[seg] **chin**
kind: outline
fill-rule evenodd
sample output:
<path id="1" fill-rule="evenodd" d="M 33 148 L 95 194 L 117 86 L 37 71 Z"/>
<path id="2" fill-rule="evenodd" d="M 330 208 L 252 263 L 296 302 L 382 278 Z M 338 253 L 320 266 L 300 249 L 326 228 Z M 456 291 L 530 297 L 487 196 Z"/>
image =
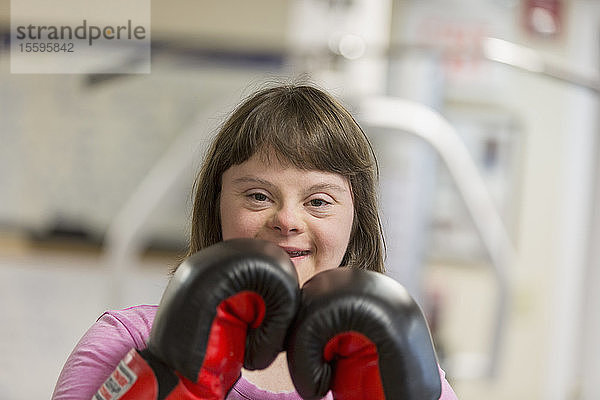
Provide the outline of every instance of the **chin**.
<path id="1" fill-rule="evenodd" d="M 298 276 L 300 287 L 302 287 L 304 283 L 310 279 L 315 275 L 315 271 L 313 270 L 308 270 L 300 268 L 296 268 Z"/>

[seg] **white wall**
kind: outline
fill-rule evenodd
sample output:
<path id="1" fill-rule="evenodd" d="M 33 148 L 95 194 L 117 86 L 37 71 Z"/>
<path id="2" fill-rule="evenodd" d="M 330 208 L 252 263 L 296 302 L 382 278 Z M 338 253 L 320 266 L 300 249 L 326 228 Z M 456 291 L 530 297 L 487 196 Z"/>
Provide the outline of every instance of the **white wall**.
<path id="1" fill-rule="evenodd" d="M 78 253 L 74 249 L 67 253 L 40 251 L 19 247 L 10 249 L 3 237 L 3 250 L 0 254 L 0 299 L 2 314 L 2 324 L 0 331 L 0 398 L 8 400 L 25 400 L 49 398 L 66 358 L 82 335 L 107 308 L 110 289 L 109 271 L 94 254 Z M 126 297 L 127 304 L 157 304 L 168 279 L 165 260 L 155 261 L 146 264 L 143 268 L 134 269 L 128 277 L 134 284 L 128 285 Z"/>

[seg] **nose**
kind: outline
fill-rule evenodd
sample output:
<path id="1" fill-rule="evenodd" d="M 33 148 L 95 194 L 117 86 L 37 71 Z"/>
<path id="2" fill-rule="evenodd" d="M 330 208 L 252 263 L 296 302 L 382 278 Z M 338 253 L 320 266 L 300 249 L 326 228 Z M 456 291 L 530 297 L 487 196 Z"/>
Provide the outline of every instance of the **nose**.
<path id="1" fill-rule="evenodd" d="M 274 230 L 283 235 L 297 234 L 303 232 L 303 222 L 298 210 L 290 206 L 282 206 L 277 208 L 272 217 L 270 227 Z"/>

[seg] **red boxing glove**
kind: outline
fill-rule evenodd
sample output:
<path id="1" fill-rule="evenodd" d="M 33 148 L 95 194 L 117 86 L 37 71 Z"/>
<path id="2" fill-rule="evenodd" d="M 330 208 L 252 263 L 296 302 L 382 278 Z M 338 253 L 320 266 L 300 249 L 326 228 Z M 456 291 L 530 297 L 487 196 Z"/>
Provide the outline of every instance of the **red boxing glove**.
<path id="1" fill-rule="evenodd" d="M 420 309 L 401 284 L 382 274 L 370 271 L 346 268 L 337 268 L 319 273 L 305 283 L 302 289 L 300 310 L 291 330 L 287 345 L 288 361 L 291 376 L 298 392 L 305 399 L 321 399 L 330 389 L 336 400 L 397 400 L 438 400 L 441 394 L 441 382 L 435 353 L 426 321 Z"/>
<path id="2" fill-rule="evenodd" d="M 296 272 L 287 253 L 272 243 L 251 239 L 234 239 L 211 246 L 193 255 L 179 267 L 164 293 L 152 327 L 147 349 L 140 352 L 133 350 L 126 356 L 96 394 L 95 399 L 140 399 L 144 400 L 175 399 L 196 399 L 211 400 L 224 399 L 240 375 L 242 366 L 248 369 L 262 369 L 267 367 L 283 349 L 283 342 L 299 305 L 299 290 Z"/>

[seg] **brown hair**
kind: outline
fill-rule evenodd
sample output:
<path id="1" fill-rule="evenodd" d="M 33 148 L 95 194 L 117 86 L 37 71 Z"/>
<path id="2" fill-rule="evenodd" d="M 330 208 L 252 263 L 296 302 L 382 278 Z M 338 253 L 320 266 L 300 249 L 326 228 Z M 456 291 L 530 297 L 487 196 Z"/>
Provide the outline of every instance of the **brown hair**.
<path id="1" fill-rule="evenodd" d="M 308 85 L 285 85 L 260 90 L 240 104 L 223 125 L 214 139 L 195 182 L 191 233 L 188 256 L 222 240 L 219 206 L 222 174 L 231 166 L 243 163 L 256 153 L 266 156 L 272 149 L 280 161 L 287 162 L 300 169 L 326 171 L 340 174 L 349 180 L 353 197 L 354 209 L 354 221 L 349 243 L 341 265 L 384 272 L 383 257 L 384 247 L 376 193 L 378 169 L 374 152 L 366 136 L 355 120 L 343 106 L 324 91 Z"/>

